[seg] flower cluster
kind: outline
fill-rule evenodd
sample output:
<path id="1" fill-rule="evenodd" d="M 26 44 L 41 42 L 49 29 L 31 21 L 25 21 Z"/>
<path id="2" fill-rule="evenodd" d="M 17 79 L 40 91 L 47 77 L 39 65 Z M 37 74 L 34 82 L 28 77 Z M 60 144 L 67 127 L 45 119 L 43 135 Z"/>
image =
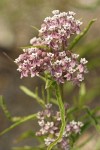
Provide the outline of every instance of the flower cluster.
<path id="1" fill-rule="evenodd" d="M 83 23 L 81 22 L 80 21 L 75 19 L 74 14 L 75 16 L 75 13 L 70 11 L 68 12 L 59 12 L 59 10 L 54 10 L 53 12 L 52 10 L 53 16 L 51 17 L 46 17 L 44 20 L 43 24 L 41 25 L 41 29 L 39 31 L 39 38 L 34 37 L 36 38 L 31 39 L 30 43 L 33 45 L 39 45 L 37 44 L 41 43 L 49 47 L 52 51 L 56 51 L 65 50 L 65 48 L 66 48 L 68 44 L 68 40 L 71 36 L 71 35 L 75 34 L 79 34 L 80 32 L 80 25 Z"/>
<path id="2" fill-rule="evenodd" d="M 30 48 L 22 50 L 25 52 L 19 56 L 15 61 L 18 65 L 19 66 L 17 70 L 20 72 L 21 72 L 21 78 L 24 77 L 28 77 L 28 75 L 31 75 L 31 77 L 38 76 L 40 72 L 42 72 L 47 69 L 48 57 L 46 57 L 47 55 L 48 54 L 44 51 L 42 51 L 37 48 Z"/>
<path id="3" fill-rule="evenodd" d="M 52 108 L 52 104 L 47 104 L 45 109 L 44 111 L 38 112 L 37 116 L 38 120 L 38 123 L 40 127 L 40 129 L 37 133 L 36 131 L 36 136 L 40 136 L 44 135 L 47 137 L 43 140 L 45 141 L 45 145 L 48 146 L 59 136 L 59 133 L 61 125 L 61 121 L 60 112 L 56 111 L 53 111 Z M 63 135 L 62 139 L 59 141 L 57 145 L 60 149 L 65 150 L 69 150 L 70 148 L 70 138 L 72 134 L 80 134 L 81 128 L 83 125 L 83 123 L 78 121 L 79 122 L 75 122 L 74 120 L 68 123 L 67 124 L 64 132 Z"/>
<path id="4" fill-rule="evenodd" d="M 82 81 L 84 80 L 84 73 L 87 73 L 87 69 L 85 63 L 86 65 L 87 61 L 85 58 L 81 58 L 80 62 L 78 62 L 78 59 L 79 55 L 77 54 L 72 53 L 69 51 L 64 51 L 60 52 L 56 52 L 53 54 L 51 53 L 46 55 L 50 55 L 53 57 L 50 60 L 50 65 L 48 69 L 51 75 L 58 83 L 63 83 L 66 81 L 64 80 L 71 81 L 74 83 L 78 83 L 77 84 Z"/>
<path id="5" fill-rule="evenodd" d="M 42 72 L 46 72 L 50 73 L 53 78 L 54 79 L 59 83 L 64 83 L 67 79 L 67 81 L 71 81 L 78 84 L 80 82 L 84 80 L 84 74 L 87 73 L 86 63 L 88 62 L 85 58 L 81 58 L 79 62 L 78 59 L 79 55 L 73 53 L 66 49 L 68 43 L 67 39 L 72 35 L 76 33 L 77 35 L 80 31 L 80 26 L 82 23 L 74 18 L 75 13 L 74 12 L 70 12 L 66 13 L 64 12 L 60 13 L 59 10 L 57 10 L 53 11 L 54 16 L 50 17 L 45 18 L 45 19 L 40 30 L 39 31 L 39 36 L 38 38 L 34 37 L 34 38 L 30 40 L 30 42 L 33 46 L 33 47 L 22 50 L 25 52 L 19 56 L 15 61 L 18 65 L 18 71 L 21 72 L 21 78 L 24 77 L 28 77 L 26 76 L 31 75 L 31 77 L 37 76 Z"/>
<path id="6" fill-rule="evenodd" d="M 20 72 L 21 72 L 21 77 L 26 77 L 29 75 L 31 75 L 31 77 L 38 76 L 41 72 L 48 71 L 55 80 L 60 83 L 64 83 L 65 80 L 75 82 L 73 83 L 78 83 L 84 80 L 84 73 L 87 73 L 87 70 L 86 65 L 87 61 L 85 58 L 81 58 L 80 62 L 77 60 L 79 56 L 78 54 L 71 53 L 70 51 L 54 52 L 56 53 L 47 52 L 37 48 L 27 48 L 29 49 L 24 49 L 24 53 L 19 56 L 15 61 L 18 65 L 19 66 L 17 70 Z"/>

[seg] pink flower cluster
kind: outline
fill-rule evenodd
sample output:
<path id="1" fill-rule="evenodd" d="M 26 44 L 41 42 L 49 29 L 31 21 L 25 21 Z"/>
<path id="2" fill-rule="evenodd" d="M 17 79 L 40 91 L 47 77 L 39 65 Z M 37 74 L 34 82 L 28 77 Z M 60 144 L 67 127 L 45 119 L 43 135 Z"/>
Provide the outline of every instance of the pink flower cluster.
<path id="1" fill-rule="evenodd" d="M 65 48 L 66 48 L 68 44 L 68 40 L 71 36 L 71 35 L 75 34 L 79 34 L 80 32 L 80 25 L 83 23 L 79 21 L 74 18 L 75 13 L 70 11 L 68 12 L 59 12 L 59 10 L 54 10 L 53 12 L 52 10 L 53 16 L 51 17 L 46 17 L 44 20 L 43 24 L 41 25 L 41 29 L 39 31 L 39 37 L 41 38 L 36 38 L 36 37 L 30 40 L 30 43 L 33 45 L 37 45 L 41 43 L 45 45 L 50 48 L 51 51 L 55 51 L 60 50 L 58 51 L 65 50 Z"/>
<path id="2" fill-rule="evenodd" d="M 19 56 L 15 61 L 18 65 L 19 66 L 17 70 L 20 72 L 21 72 L 21 78 L 24 77 L 28 77 L 28 75 L 31 75 L 31 77 L 38 76 L 40 72 L 42 72 L 46 70 L 47 68 L 48 60 L 47 53 L 45 51 L 39 50 L 39 49 L 35 47 L 36 48 L 30 48 L 22 50 L 25 52 L 23 54 L 19 55 Z"/>
<path id="3" fill-rule="evenodd" d="M 81 23 L 80 21 L 75 19 L 74 17 L 75 13 L 71 12 L 65 13 L 66 12 L 60 13 L 59 10 L 54 10 L 53 12 L 54 16 L 45 18 L 44 23 L 43 23 L 41 28 L 39 31 L 39 36 L 38 38 L 34 37 L 34 38 L 30 40 L 30 42 L 33 46 L 33 47 L 22 50 L 25 52 L 19 56 L 15 61 L 18 65 L 18 71 L 21 72 L 21 78 L 23 77 L 27 77 L 31 74 L 31 77 L 37 76 L 42 72 L 46 72 L 50 73 L 53 78 L 59 83 L 64 83 L 67 79 L 67 81 L 71 81 L 78 84 L 80 82 L 84 80 L 84 74 L 88 72 L 87 71 L 86 65 L 87 61 L 85 58 L 81 58 L 80 63 L 78 60 L 79 55 L 73 53 L 68 50 L 64 49 L 66 48 L 68 43 L 67 39 L 72 35 L 76 33 L 77 35 L 80 31 L 80 27 Z"/>
<path id="4" fill-rule="evenodd" d="M 52 110 L 52 104 L 47 104 L 45 110 L 40 112 L 39 111 L 37 115 L 38 121 L 38 123 L 40 127 L 40 129 L 37 133 L 36 131 L 36 136 L 44 136 L 45 134 L 44 142 L 45 140 L 45 145 L 48 146 L 59 136 L 59 134 L 61 123 L 60 112 L 56 111 L 56 112 Z M 78 121 L 79 122 L 75 122 L 74 120 L 66 124 L 66 127 L 64 132 L 63 135 L 62 139 L 59 141 L 57 145 L 60 149 L 65 150 L 69 150 L 70 148 L 70 139 L 71 135 L 75 135 L 80 134 L 81 128 L 83 125 L 83 123 Z"/>
<path id="5" fill-rule="evenodd" d="M 19 66 L 17 70 L 20 72 L 21 72 L 21 78 L 23 77 L 27 77 L 30 75 L 32 76 L 30 77 L 38 76 L 41 72 L 48 71 L 55 80 L 60 83 L 64 83 L 66 81 L 64 80 L 75 82 L 73 83 L 78 83 L 84 80 L 84 73 L 87 73 L 87 70 L 86 65 L 87 61 L 85 58 L 81 58 L 80 62 L 77 60 L 79 56 L 78 54 L 71 53 L 70 51 L 66 51 L 58 52 L 58 51 L 53 53 L 44 51 L 37 48 L 27 48 L 29 49 L 24 49 L 24 53 L 19 56 L 15 61 L 18 65 Z"/>

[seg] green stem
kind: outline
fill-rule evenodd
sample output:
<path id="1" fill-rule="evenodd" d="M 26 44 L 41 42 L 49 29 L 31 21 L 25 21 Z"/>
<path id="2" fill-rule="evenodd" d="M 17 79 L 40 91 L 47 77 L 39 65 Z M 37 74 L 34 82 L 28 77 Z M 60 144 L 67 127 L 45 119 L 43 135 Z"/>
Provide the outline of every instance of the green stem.
<path id="1" fill-rule="evenodd" d="M 62 125 L 61 126 L 59 136 L 55 141 L 48 146 L 47 150 L 51 150 L 61 139 L 63 135 L 65 128 L 66 124 L 65 117 L 65 110 L 64 105 L 62 101 L 61 95 L 60 88 L 58 84 L 57 83 L 55 88 L 56 90 L 56 95 L 59 106 L 60 113 Z"/>
<path id="2" fill-rule="evenodd" d="M 50 88 L 45 89 L 47 90 L 47 103 L 50 103 Z"/>
<path id="3" fill-rule="evenodd" d="M 63 103 L 64 102 L 64 98 L 63 100 L 64 95 L 63 91 L 64 87 L 62 83 L 60 86 L 61 95 Z"/>

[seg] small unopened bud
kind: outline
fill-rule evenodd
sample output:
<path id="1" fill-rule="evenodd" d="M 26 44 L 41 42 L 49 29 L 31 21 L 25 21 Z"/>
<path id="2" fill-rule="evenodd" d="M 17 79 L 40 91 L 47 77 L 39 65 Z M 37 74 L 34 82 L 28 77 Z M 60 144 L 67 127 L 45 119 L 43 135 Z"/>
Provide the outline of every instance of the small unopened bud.
<path id="1" fill-rule="evenodd" d="M 46 52 L 42 52 L 42 57 L 45 57 L 46 56 Z"/>

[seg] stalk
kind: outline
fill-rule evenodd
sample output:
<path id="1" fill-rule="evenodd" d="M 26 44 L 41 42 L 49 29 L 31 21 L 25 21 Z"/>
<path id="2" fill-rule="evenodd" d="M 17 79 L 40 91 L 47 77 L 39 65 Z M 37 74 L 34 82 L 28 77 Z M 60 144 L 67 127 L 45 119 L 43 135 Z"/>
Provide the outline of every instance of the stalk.
<path id="1" fill-rule="evenodd" d="M 58 84 L 57 83 L 55 87 L 56 91 L 56 97 L 57 99 L 60 112 L 61 120 L 62 125 L 61 126 L 58 138 L 52 143 L 48 146 L 47 150 L 51 150 L 61 139 L 63 135 L 65 128 L 66 124 L 65 117 L 65 110 L 64 105 L 62 100 L 60 88 Z"/>

